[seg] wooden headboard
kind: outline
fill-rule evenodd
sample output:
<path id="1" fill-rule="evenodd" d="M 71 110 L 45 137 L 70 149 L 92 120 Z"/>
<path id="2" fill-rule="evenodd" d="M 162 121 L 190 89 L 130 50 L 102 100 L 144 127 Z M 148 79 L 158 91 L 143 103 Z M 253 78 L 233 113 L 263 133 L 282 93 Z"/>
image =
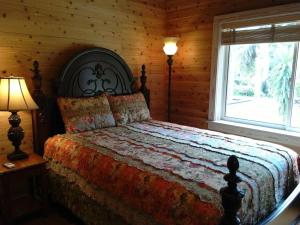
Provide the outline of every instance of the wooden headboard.
<path id="1" fill-rule="evenodd" d="M 80 53 L 72 58 L 65 67 L 58 81 L 58 96 L 74 97 L 91 96 L 97 95 L 98 93 L 107 92 L 114 95 L 121 94 L 130 94 L 134 92 L 134 78 L 129 68 L 123 59 L 115 53 L 109 50 L 101 48 L 94 49 L 90 49 Z"/>
<path id="2" fill-rule="evenodd" d="M 146 86 L 147 79 L 144 65 L 142 66 L 141 83 L 141 87 L 137 89 L 136 80 L 131 71 L 126 63 L 119 55 L 112 51 L 104 48 L 92 48 L 80 52 L 70 59 L 55 82 L 54 96 L 46 96 L 42 90 L 42 79 L 39 68 L 39 63 L 35 61 L 32 70 L 34 74 L 32 78 L 34 86 L 32 96 L 40 108 L 32 113 L 33 121 L 34 147 L 35 152 L 42 155 L 45 141 L 49 137 L 59 133 L 64 133 L 64 127 L 56 102 L 56 97 L 80 97 L 97 96 L 104 92 L 114 95 L 122 95 L 131 94 L 140 91 L 144 94 L 148 107 L 150 106 L 150 93 Z"/>

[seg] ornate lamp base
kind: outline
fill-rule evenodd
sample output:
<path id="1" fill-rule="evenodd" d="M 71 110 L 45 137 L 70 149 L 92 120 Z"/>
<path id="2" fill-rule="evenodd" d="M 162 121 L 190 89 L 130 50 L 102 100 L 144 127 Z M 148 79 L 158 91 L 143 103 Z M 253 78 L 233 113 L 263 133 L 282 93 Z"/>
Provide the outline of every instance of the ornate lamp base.
<path id="1" fill-rule="evenodd" d="M 24 159 L 28 158 L 28 154 L 20 150 L 19 151 L 15 151 L 7 155 L 7 159 L 10 161 L 12 161 Z"/>
<path id="2" fill-rule="evenodd" d="M 21 121 L 20 117 L 17 113 L 16 111 L 13 111 L 8 120 L 11 125 L 11 126 L 8 131 L 8 138 L 12 143 L 15 148 L 14 152 L 11 153 L 7 155 L 8 160 L 12 161 L 17 160 L 28 158 L 28 156 L 25 152 L 21 151 L 19 146 L 21 145 L 22 140 L 24 137 L 24 132 L 23 128 L 19 126 L 19 125 Z"/>

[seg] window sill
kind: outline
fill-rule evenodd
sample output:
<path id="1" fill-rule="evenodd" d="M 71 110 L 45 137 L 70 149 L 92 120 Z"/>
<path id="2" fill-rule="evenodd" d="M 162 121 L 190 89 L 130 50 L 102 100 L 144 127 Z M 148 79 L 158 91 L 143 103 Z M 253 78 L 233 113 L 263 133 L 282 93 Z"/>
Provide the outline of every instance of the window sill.
<path id="1" fill-rule="evenodd" d="M 290 147 L 294 149 L 300 153 L 300 148 L 299 150 L 300 142 L 300 133 L 294 132 L 275 129 L 262 127 L 251 125 L 221 120 L 216 121 L 208 121 L 208 128 L 211 130 L 243 136 L 256 139 L 267 141 L 284 145 Z"/>

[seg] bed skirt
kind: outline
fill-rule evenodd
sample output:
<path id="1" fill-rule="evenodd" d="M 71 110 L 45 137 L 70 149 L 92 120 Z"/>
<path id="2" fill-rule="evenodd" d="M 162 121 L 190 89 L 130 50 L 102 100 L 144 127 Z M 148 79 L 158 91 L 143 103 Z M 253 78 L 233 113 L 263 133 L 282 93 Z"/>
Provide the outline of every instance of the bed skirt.
<path id="1" fill-rule="evenodd" d="M 85 194 L 76 184 L 68 182 L 65 178 L 54 173 L 50 171 L 49 174 L 49 178 L 50 196 L 52 201 L 61 205 L 65 207 L 70 210 L 73 214 L 79 218 L 87 225 L 129 225 L 119 216 L 110 211 L 107 207 L 97 202 Z"/>
<path id="2" fill-rule="evenodd" d="M 99 190 L 94 189 L 94 192 L 93 197 L 89 196 L 80 186 L 74 182 L 70 182 L 67 178 L 56 173 L 50 169 L 48 173 L 49 191 L 50 197 L 53 203 L 57 203 L 71 211 L 74 215 L 87 225 L 160 225 L 141 212 L 133 209 L 120 201 L 109 196 L 109 194 L 104 194 Z M 89 183 L 83 185 L 89 189 L 93 189 L 93 188 Z"/>

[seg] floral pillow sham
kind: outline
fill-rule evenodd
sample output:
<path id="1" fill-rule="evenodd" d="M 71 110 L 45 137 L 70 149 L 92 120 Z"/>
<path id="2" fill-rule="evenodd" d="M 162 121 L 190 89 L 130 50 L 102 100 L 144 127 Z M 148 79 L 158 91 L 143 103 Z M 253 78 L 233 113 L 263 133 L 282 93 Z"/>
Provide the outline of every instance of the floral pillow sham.
<path id="1" fill-rule="evenodd" d="M 94 97 L 86 97 L 78 98 L 62 97 L 58 98 L 58 105 L 64 122 L 66 133 L 76 133 L 100 128 L 109 127 L 115 126 L 115 121 L 106 95 L 102 93 L 102 95 Z"/>
<path id="2" fill-rule="evenodd" d="M 149 110 L 146 103 L 145 99 L 142 93 L 138 93 L 130 95 L 112 96 L 108 96 L 108 99 L 117 125 L 124 125 L 133 122 L 137 122 L 151 119 Z"/>

